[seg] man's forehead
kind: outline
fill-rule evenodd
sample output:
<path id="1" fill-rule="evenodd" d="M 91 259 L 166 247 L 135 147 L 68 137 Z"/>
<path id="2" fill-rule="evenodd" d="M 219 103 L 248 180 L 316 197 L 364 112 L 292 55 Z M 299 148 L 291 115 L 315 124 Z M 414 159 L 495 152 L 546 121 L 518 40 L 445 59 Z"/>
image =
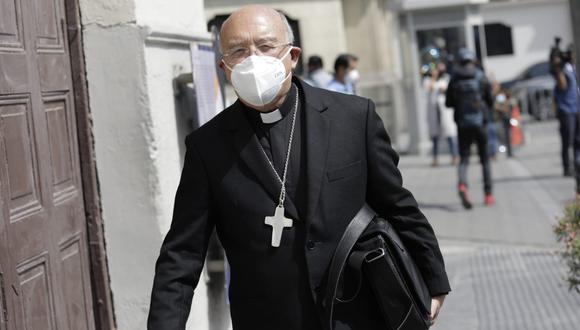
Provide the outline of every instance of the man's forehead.
<path id="1" fill-rule="evenodd" d="M 240 34 L 232 36 L 222 39 L 222 43 L 227 46 L 241 45 L 242 44 L 253 43 L 257 44 L 264 43 L 280 43 L 283 39 L 271 33 L 240 33 Z"/>
<path id="2" fill-rule="evenodd" d="M 267 11 L 262 10 L 254 12 L 250 11 L 237 12 L 233 14 L 224 23 L 221 33 L 221 41 L 226 45 L 250 41 L 282 41 L 284 38 L 284 29 L 282 20 L 280 14 L 275 11 Z"/>

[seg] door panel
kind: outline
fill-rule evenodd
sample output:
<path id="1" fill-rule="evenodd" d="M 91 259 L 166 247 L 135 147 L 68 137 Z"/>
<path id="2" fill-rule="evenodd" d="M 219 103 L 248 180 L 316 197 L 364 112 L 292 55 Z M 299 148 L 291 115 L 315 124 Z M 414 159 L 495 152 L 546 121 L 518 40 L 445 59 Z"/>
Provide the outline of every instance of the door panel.
<path id="1" fill-rule="evenodd" d="M 69 321 L 69 325 L 70 329 L 79 329 L 77 330 L 89 329 L 86 319 L 86 315 L 87 309 L 90 305 L 90 301 L 85 301 L 86 294 L 84 291 L 88 284 L 89 279 L 82 276 L 86 269 L 87 260 L 82 252 L 82 248 L 85 243 L 82 236 L 76 235 L 68 241 L 61 245 L 60 253 L 63 266 L 63 274 L 61 284 L 64 290 L 66 297 L 69 297 L 66 302 L 66 308 Z"/>
<path id="2" fill-rule="evenodd" d="M 0 239 L 4 239 L 4 245 L 0 244 L 0 269 L 4 290 L 0 291 L 10 305 L 5 318 L 0 317 L 0 330 L 5 323 L 8 329 L 94 329 L 86 224 L 80 176 L 79 156 L 69 52 L 64 31 L 64 3 L 60 0 L 0 0 L 0 207 Z"/>
<path id="3" fill-rule="evenodd" d="M 5 191 L 10 223 L 14 222 L 38 211 L 41 207 L 40 199 L 39 178 L 37 159 L 34 146 L 35 137 L 32 125 L 32 111 L 28 95 L 6 100 L 0 99 L 0 134 L 1 140 L 0 155 L 3 159 L 1 171 L 5 172 L 6 184 Z"/>
<path id="4" fill-rule="evenodd" d="M 44 253 L 36 257 L 22 263 L 18 268 L 18 272 L 24 318 L 25 328 L 31 330 L 56 329 L 55 323 L 56 317 L 54 307 L 54 301 L 52 283 L 50 279 L 50 270 L 47 253 Z"/>
<path id="5" fill-rule="evenodd" d="M 52 172 L 53 202 L 56 204 L 68 198 L 74 197 L 77 190 L 77 182 L 74 181 L 75 159 L 74 155 L 75 151 L 73 142 L 74 136 L 73 127 L 70 122 L 70 109 L 66 94 L 57 94 L 50 97 L 46 97 L 44 101 L 48 139 Z"/>
<path id="6" fill-rule="evenodd" d="M 2 20 L 0 20 L 0 47 L 6 49 L 11 48 L 15 50 L 23 50 L 23 44 L 22 13 L 19 0 L 0 1 L 0 13 L 2 13 Z"/>
<path id="7" fill-rule="evenodd" d="M 52 0 L 34 0 L 35 12 L 35 17 L 37 34 L 36 35 L 36 47 L 39 52 L 55 50 L 63 50 L 61 34 L 59 25 L 60 20 L 57 16 L 60 18 L 58 11 L 58 3 L 56 3 Z"/>

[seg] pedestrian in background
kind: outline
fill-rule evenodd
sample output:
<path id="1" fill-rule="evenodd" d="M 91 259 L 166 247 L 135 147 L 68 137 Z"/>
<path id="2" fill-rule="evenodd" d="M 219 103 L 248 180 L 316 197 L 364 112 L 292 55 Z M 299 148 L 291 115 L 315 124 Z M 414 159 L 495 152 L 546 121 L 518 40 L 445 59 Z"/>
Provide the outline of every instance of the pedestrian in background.
<path id="1" fill-rule="evenodd" d="M 427 96 L 427 112 L 429 131 L 432 143 L 432 154 L 433 158 L 432 165 L 435 167 L 439 165 L 438 157 L 439 153 L 439 141 L 443 136 L 446 140 L 452 158 L 451 162 L 452 166 L 457 164 L 457 128 L 453 118 L 453 109 L 445 106 L 446 92 L 450 78 L 446 71 L 446 64 L 440 61 L 430 73 L 425 76 L 423 83 Z"/>
<path id="2" fill-rule="evenodd" d="M 490 111 L 490 116 L 486 126 L 488 138 L 488 146 L 487 150 L 489 158 L 494 161 L 497 160 L 498 142 L 498 135 L 496 122 L 498 122 L 498 114 L 493 111 Z"/>
<path id="3" fill-rule="evenodd" d="M 489 119 L 489 110 L 493 104 L 491 86 L 484 74 L 475 64 L 475 52 L 465 48 L 461 48 L 458 54 L 459 65 L 455 69 L 446 93 L 446 105 L 454 109 L 454 118 L 458 128 L 458 137 L 460 161 L 458 169 L 458 191 L 463 206 L 467 209 L 472 209 L 472 203 L 468 194 L 467 169 L 469 160 L 471 145 L 476 143 L 480 160 L 482 167 L 485 197 L 484 201 L 485 205 L 493 205 L 495 200 L 492 194 L 492 183 L 487 142 L 488 137 L 486 126 Z"/>
<path id="4" fill-rule="evenodd" d="M 312 86 L 322 88 L 326 88 L 332 80 L 333 76 L 324 69 L 323 61 L 321 57 L 317 55 L 311 55 L 308 60 L 308 75 L 306 81 L 312 85 Z"/>
<path id="5" fill-rule="evenodd" d="M 350 54 L 346 54 L 349 56 L 349 64 L 350 70 L 347 76 L 347 81 L 352 85 L 353 93 L 353 94 L 358 95 L 357 90 L 357 83 L 359 82 L 360 78 L 360 74 L 358 69 L 358 65 L 359 59 L 356 55 L 352 54 L 348 53 Z"/>
<path id="6" fill-rule="evenodd" d="M 578 173 L 580 168 L 577 163 L 580 159 L 580 143 L 578 121 L 578 105 L 579 107 L 578 86 L 575 70 L 572 64 L 573 60 L 572 47 L 566 52 L 559 52 L 552 55 L 550 61 L 551 71 L 556 81 L 556 85 L 554 91 L 554 102 L 560 126 L 561 146 L 562 144 L 561 156 L 564 176 L 572 176 L 573 171 L 573 167 L 570 161 L 569 151 L 573 147 L 574 155 L 574 164 L 576 165 L 577 189 L 577 194 L 580 193 L 578 182 L 580 182 L 580 173 Z"/>
<path id="7" fill-rule="evenodd" d="M 356 70 L 356 66 L 357 62 L 352 55 L 348 54 L 340 54 L 336 59 L 334 65 L 334 76 L 330 83 L 327 85 L 327 89 L 334 91 L 339 92 L 346 94 L 354 94 L 354 84 L 353 80 L 358 80 L 358 71 Z"/>
<path id="8" fill-rule="evenodd" d="M 507 155 L 508 157 L 512 157 L 513 155 L 511 132 L 512 125 L 511 123 L 514 101 L 510 93 L 500 88 L 494 99 L 493 114 L 497 117 L 498 121 L 501 125 L 502 130 L 501 139 L 506 149 Z"/>

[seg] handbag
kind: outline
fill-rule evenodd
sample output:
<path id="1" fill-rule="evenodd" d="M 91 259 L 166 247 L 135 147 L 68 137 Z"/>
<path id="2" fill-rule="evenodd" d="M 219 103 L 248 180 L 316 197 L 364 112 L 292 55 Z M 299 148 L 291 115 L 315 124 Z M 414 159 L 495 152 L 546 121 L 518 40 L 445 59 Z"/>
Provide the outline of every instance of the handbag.
<path id="1" fill-rule="evenodd" d="M 384 329 L 403 330 L 419 330 L 428 329 L 431 324 L 429 319 L 431 298 L 427 287 L 416 265 L 391 224 L 386 220 L 378 216 L 366 203 L 351 221 L 340 240 L 332 258 L 327 279 L 327 286 L 323 306 L 325 314 L 325 321 L 329 325 L 328 329 L 334 330 L 334 312 L 336 303 L 353 301 L 362 292 L 361 287 L 367 288 L 373 293 L 362 297 L 363 300 L 375 300 L 365 304 L 375 305 L 384 323 Z M 354 293 L 350 298 L 338 297 L 339 289 L 346 286 L 353 288 Z M 355 275 L 347 278 L 343 277 L 346 270 Z"/>

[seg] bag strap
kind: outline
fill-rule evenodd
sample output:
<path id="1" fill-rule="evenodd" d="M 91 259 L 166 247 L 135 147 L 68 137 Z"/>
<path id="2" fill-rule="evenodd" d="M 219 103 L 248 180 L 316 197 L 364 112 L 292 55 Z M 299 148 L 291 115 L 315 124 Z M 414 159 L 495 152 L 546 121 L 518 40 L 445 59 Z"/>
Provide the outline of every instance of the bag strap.
<path id="1" fill-rule="evenodd" d="M 333 330 L 333 316 L 334 304 L 337 294 L 339 281 L 350 252 L 361 235 L 377 214 L 365 203 L 348 225 L 338 244 L 331 261 L 328 278 L 326 294 L 323 303 L 325 307 L 326 315 L 326 320 L 328 321 L 329 329 Z"/>

